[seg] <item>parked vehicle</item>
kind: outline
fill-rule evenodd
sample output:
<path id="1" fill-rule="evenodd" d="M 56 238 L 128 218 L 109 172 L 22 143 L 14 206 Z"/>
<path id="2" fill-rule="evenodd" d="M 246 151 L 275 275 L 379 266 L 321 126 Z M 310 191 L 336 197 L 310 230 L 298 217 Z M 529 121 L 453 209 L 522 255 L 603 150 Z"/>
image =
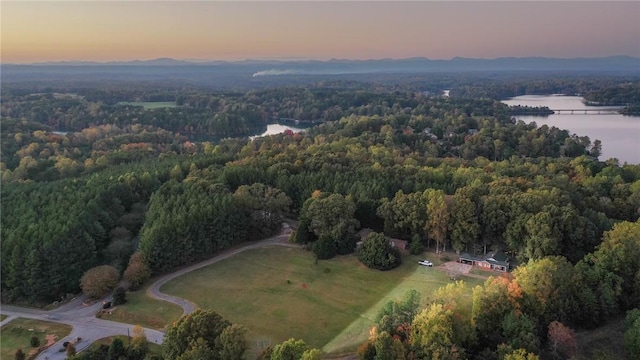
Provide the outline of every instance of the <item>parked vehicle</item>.
<path id="1" fill-rule="evenodd" d="M 421 265 L 431 267 L 433 266 L 433 263 L 427 260 L 420 260 L 418 263 Z"/>

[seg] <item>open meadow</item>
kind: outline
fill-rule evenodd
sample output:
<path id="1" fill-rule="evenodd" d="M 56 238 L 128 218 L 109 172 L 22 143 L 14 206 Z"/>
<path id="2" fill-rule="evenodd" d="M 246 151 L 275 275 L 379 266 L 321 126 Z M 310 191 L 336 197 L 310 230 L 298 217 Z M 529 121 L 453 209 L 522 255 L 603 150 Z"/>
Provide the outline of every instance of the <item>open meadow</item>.
<path id="1" fill-rule="evenodd" d="M 0 330 L 0 359 L 13 359 L 17 349 L 21 349 L 27 355 L 34 355 L 40 352 L 37 347 L 30 346 L 30 340 L 33 335 L 38 337 L 40 347 L 47 345 L 48 338 L 52 340 L 60 339 L 68 335 L 73 328 L 69 325 L 30 319 L 18 318 L 3 326 Z"/>
<path id="2" fill-rule="evenodd" d="M 360 263 L 355 256 L 343 256 L 315 263 L 313 253 L 295 248 L 269 247 L 247 251 L 215 264 L 192 272 L 167 283 L 161 290 L 166 293 L 191 300 L 203 308 L 213 309 L 231 322 L 241 324 L 249 329 L 250 349 L 257 352 L 269 345 L 281 342 L 292 337 L 303 339 L 312 347 L 322 348 L 327 353 L 351 352 L 366 339 L 376 313 L 389 300 L 401 298 L 406 291 L 412 289 L 419 290 L 425 303 L 434 290 L 450 282 L 448 275 L 436 269 L 416 265 L 419 257 L 405 256 L 401 267 L 385 272 L 369 269 Z M 469 279 L 472 286 L 483 282 L 478 279 Z M 468 293 L 470 298 L 471 286 Z"/>
<path id="3" fill-rule="evenodd" d="M 161 108 L 172 108 L 177 107 L 177 106 L 176 102 L 172 101 L 168 102 L 118 102 L 117 105 L 124 105 L 141 106 L 146 110 L 156 109 Z"/>

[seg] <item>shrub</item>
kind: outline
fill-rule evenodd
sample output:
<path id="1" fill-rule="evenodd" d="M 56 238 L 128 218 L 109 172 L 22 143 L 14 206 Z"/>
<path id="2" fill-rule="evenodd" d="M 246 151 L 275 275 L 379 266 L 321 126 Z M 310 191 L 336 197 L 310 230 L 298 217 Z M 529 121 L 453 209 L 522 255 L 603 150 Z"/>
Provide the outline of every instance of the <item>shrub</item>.
<path id="1" fill-rule="evenodd" d="M 31 347 L 36 348 L 40 346 L 40 341 L 38 336 L 36 335 L 32 335 L 30 339 L 30 343 Z"/>
<path id="2" fill-rule="evenodd" d="M 73 344 L 69 344 L 66 349 L 66 352 L 67 356 L 72 356 L 76 354 L 76 349 L 74 345 Z"/>
<path id="3" fill-rule="evenodd" d="M 23 349 L 18 349 L 15 353 L 14 359 L 17 360 L 25 360 L 26 356 L 26 354 L 21 350 Z"/>
<path id="4" fill-rule="evenodd" d="M 113 294 L 113 306 L 115 306 L 126 303 L 126 291 L 123 287 L 119 286 L 114 289 Z"/>
<path id="5" fill-rule="evenodd" d="M 318 259 L 323 260 L 333 258 L 336 254 L 336 243 L 332 237 L 328 235 L 322 235 L 313 245 L 313 251 Z"/>

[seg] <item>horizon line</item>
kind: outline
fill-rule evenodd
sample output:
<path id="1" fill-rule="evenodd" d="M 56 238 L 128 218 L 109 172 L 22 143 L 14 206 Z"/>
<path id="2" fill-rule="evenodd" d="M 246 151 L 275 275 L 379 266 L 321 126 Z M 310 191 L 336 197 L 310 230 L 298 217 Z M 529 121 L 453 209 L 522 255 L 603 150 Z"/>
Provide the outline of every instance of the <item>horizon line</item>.
<path id="1" fill-rule="evenodd" d="M 590 59 L 625 58 L 640 59 L 640 57 L 629 55 L 618 54 L 618 55 L 597 56 L 589 57 L 585 56 L 573 57 L 526 56 L 505 56 L 489 58 L 475 57 L 465 57 L 457 56 L 446 59 L 434 59 L 423 56 L 418 56 L 402 58 L 369 58 L 365 59 L 347 58 L 331 58 L 327 59 L 317 58 L 291 57 L 273 58 L 275 57 L 257 58 L 229 59 L 194 59 L 190 58 L 184 59 L 168 57 L 161 57 L 146 59 L 116 60 L 107 60 L 103 61 L 93 60 L 49 60 L 19 63 L 15 62 L 9 62 L 5 63 L 0 61 L 0 65 L 70 65 L 77 63 L 86 65 L 95 64 L 100 65 L 119 64 L 142 63 L 158 61 L 171 61 L 184 63 L 190 65 L 194 65 L 212 63 L 237 63 L 253 61 L 260 62 L 320 62 L 343 61 L 391 61 L 414 60 L 443 61 L 452 61 L 457 59 L 466 60 L 488 60 L 511 59 L 553 59 L 557 60 Z"/>

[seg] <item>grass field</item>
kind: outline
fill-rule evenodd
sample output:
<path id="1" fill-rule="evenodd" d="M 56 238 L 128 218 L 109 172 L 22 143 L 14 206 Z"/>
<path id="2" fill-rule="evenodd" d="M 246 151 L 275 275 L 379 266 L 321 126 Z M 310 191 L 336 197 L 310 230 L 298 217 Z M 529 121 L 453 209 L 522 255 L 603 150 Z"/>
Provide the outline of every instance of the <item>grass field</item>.
<path id="1" fill-rule="evenodd" d="M 172 322 L 178 319 L 182 314 L 182 308 L 174 304 L 167 302 L 150 298 L 146 294 L 146 287 L 134 292 L 127 292 L 127 303 L 118 306 L 113 310 L 111 315 L 102 313 L 101 318 L 103 319 L 122 322 L 160 330 Z"/>
<path id="2" fill-rule="evenodd" d="M 142 106 L 145 110 L 161 108 L 170 108 L 177 107 L 177 106 L 176 102 L 118 102 L 117 105 L 125 105 Z"/>
<path id="3" fill-rule="evenodd" d="M 36 335 L 39 337 L 41 346 L 46 343 L 45 335 L 55 334 L 57 340 L 66 336 L 71 332 L 72 327 L 68 325 L 29 319 L 19 318 L 7 324 L 0 329 L 0 359 L 13 359 L 17 349 L 22 349 L 26 355 L 33 349 L 30 345 L 30 340 L 31 336 Z"/>
<path id="4" fill-rule="evenodd" d="M 0 314 L 0 321 L 2 321 L 9 316 L 2 314 Z"/>
<path id="5" fill-rule="evenodd" d="M 448 276 L 434 268 L 420 267 L 416 264 L 419 257 L 407 256 L 399 268 L 385 272 L 368 269 L 359 262 L 355 256 L 343 256 L 314 264 L 314 258 L 312 253 L 299 249 L 272 247 L 248 251 L 205 268 L 189 273 L 166 284 L 161 291 L 192 300 L 201 307 L 213 309 L 231 322 L 242 324 L 249 329 L 250 347 L 256 352 L 268 345 L 281 342 L 291 337 L 303 339 L 312 347 L 323 348 L 327 352 L 338 352 L 352 350 L 366 338 L 374 316 L 382 305 L 391 299 L 401 297 L 407 289 L 419 290 L 425 299 L 436 289 L 449 282 Z"/>

